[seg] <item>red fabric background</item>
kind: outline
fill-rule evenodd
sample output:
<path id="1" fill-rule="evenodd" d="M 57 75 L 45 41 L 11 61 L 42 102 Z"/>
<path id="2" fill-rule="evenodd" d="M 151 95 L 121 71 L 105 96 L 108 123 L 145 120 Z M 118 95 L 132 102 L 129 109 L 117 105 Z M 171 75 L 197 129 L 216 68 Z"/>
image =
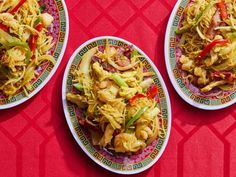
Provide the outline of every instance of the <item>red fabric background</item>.
<path id="1" fill-rule="evenodd" d="M 172 106 L 173 121 L 170 140 L 166 149 L 160 160 L 150 169 L 136 176 L 161 177 L 236 177 L 236 116 L 235 105 L 221 111 L 205 111 L 194 108 L 185 103 L 177 94 L 170 83 L 165 66 L 164 57 L 164 37 L 168 19 L 176 0 L 66 0 L 69 13 L 70 23 L 70 30 L 69 41 L 66 52 L 61 64 L 56 73 L 51 80 L 41 92 L 25 103 L 15 108 L 8 110 L 0 111 L 0 177 L 73 177 L 77 176 L 84 177 L 107 177 L 113 174 L 103 169 L 97 165 L 84 154 L 73 138 L 67 126 L 63 112 L 61 97 L 61 88 L 63 75 L 66 64 L 74 50 L 87 40 L 96 36 L 105 35 L 114 35 L 128 40 L 140 47 L 153 60 L 163 76 L 168 88 L 171 100 Z"/>

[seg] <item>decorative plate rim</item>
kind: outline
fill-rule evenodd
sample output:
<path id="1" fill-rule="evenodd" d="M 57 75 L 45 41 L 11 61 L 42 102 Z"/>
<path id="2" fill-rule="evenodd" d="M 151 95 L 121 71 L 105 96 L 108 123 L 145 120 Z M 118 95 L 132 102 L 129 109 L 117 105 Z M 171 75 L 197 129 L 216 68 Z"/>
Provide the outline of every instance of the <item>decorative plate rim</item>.
<path id="1" fill-rule="evenodd" d="M 50 73 L 44 81 L 27 97 L 22 98 L 21 100 L 15 101 L 15 102 L 3 105 L 0 105 L 0 110 L 8 109 L 19 105 L 25 102 L 30 99 L 38 93 L 50 80 L 55 73 L 59 66 L 61 62 L 65 52 L 67 46 L 69 34 L 69 19 L 68 12 L 66 4 L 64 0 L 61 0 L 65 14 L 66 22 L 67 28 L 66 29 L 64 42 L 62 47 L 61 52 L 56 63 Z"/>
<path id="2" fill-rule="evenodd" d="M 206 105 L 196 102 L 192 99 L 183 93 L 183 92 L 180 88 L 176 80 L 171 67 L 170 58 L 170 53 L 169 55 L 170 47 L 170 38 L 171 30 L 173 26 L 172 24 L 173 24 L 175 17 L 181 3 L 185 1 L 189 1 L 186 3 L 189 4 L 190 0 L 178 0 L 175 5 L 170 16 L 167 27 L 165 37 L 165 42 L 164 47 L 165 61 L 168 74 L 171 82 L 174 88 L 180 97 L 189 104 L 197 108 L 205 110 L 217 110 L 225 108 L 229 106 L 230 106 L 236 102 L 236 98 L 235 98 L 228 102 L 224 104 L 218 105 Z"/>
<path id="3" fill-rule="evenodd" d="M 89 40 L 84 43 L 77 48 L 70 58 L 68 62 L 64 73 L 62 87 L 62 99 L 64 112 L 66 119 L 67 123 L 74 138 L 79 145 L 80 147 L 85 153 L 88 156 L 96 163 L 107 170 L 118 174 L 124 174 L 128 175 L 135 174 L 145 171 L 156 163 L 162 155 L 168 143 L 171 129 L 171 124 L 172 120 L 171 115 L 171 109 L 170 98 L 168 93 L 167 88 L 162 77 L 160 73 L 149 57 L 139 48 L 135 45 L 128 41 L 121 38 L 116 37 L 112 36 L 99 36 L 101 37 L 96 37 Z M 105 165 L 95 158 L 86 150 L 85 146 L 81 143 L 79 138 L 76 132 L 70 119 L 70 116 L 67 110 L 66 92 L 67 76 L 72 63 L 75 57 L 79 52 L 82 49 L 87 45 L 93 42 L 102 39 L 112 39 L 120 41 L 129 45 L 131 45 L 135 48 L 141 53 L 151 66 L 156 73 L 161 84 L 163 88 L 163 90 L 166 96 L 166 101 L 168 109 L 168 127 L 167 131 L 166 138 L 156 158 L 149 164 L 148 165 L 137 170 L 128 171 L 124 171 L 112 169 Z"/>

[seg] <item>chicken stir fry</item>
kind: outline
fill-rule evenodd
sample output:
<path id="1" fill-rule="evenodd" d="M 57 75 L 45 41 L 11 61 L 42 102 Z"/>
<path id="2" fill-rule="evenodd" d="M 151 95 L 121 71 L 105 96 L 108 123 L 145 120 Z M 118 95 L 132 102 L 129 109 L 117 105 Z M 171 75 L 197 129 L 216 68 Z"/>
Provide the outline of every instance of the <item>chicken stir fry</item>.
<path id="1" fill-rule="evenodd" d="M 74 77 L 73 82 L 73 89 L 72 93 L 67 93 L 67 100 L 73 103 L 85 112 L 84 117 L 79 117 L 79 123 L 90 130 L 93 144 L 98 146 L 101 148 L 105 148 L 118 153 L 135 153 L 144 149 L 147 145 L 155 140 L 159 137 L 159 119 L 160 111 L 156 99 L 158 93 L 158 89 L 151 77 L 154 74 L 150 72 L 145 72 L 142 64 L 138 58 L 142 56 L 130 46 L 124 47 L 114 47 L 109 45 L 107 40 L 105 47 L 93 48 L 84 55 L 78 68 L 72 73 Z"/>
<path id="2" fill-rule="evenodd" d="M 26 95 L 28 95 L 28 91 L 31 91 L 32 89 L 30 81 L 35 78 L 37 74 L 36 71 L 37 67 L 44 62 L 50 62 L 54 64 L 55 62 L 54 58 L 50 55 L 47 54 L 53 45 L 53 37 L 48 35 L 47 28 L 52 24 L 53 18 L 50 14 L 42 12 L 45 7 L 40 7 L 40 6 L 37 0 L 0 0 L 0 92 L 2 93 L 7 97 L 11 97 L 15 95 L 20 89 L 24 90 Z"/>
<path id="3" fill-rule="evenodd" d="M 209 92 L 213 90 L 228 91 L 235 87 L 236 79 L 236 13 L 236 0 L 194 0 L 184 11 L 182 26 L 175 32 L 180 36 L 180 41 L 178 45 L 180 47 L 182 54 L 179 61 L 180 66 L 189 82 L 198 88 L 201 93 L 205 92 Z"/>

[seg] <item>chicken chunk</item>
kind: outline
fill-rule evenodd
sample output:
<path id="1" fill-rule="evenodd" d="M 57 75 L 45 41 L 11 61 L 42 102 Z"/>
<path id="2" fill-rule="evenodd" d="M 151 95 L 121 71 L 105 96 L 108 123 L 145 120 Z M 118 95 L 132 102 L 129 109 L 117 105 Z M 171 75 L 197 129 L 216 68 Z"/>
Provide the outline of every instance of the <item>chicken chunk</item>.
<path id="1" fill-rule="evenodd" d="M 187 71 L 191 73 L 192 72 L 194 67 L 196 67 L 194 65 L 194 61 L 189 59 L 189 58 L 184 55 L 182 55 L 180 59 L 180 61 L 182 64 L 182 69 L 185 71 Z"/>
<path id="2" fill-rule="evenodd" d="M 109 144 L 110 143 L 113 137 L 113 134 L 115 130 L 111 125 L 112 124 L 108 124 L 106 127 L 105 131 L 99 143 L 101 147 L 106 147 L 108 143 Z"/>
<path id="3" fill-rule="evenodd" d="M 153 133 L 151 129 L 145 124 L 137 124 L 136 127 L 135 133 L 136 137 L 143 140 L 147 140 L 149 137 L 153 136 Z"/>
<path id="4" fill-rule="evenodd" d="M 110 77 L 111 73 L 108 72 L 103 69 L 98 62 L 97 62 L 93 64 L 92 67 L 100 82 L 101 81 L 102 81 Z"/>
<path id="5" fill-rule="evenodd" d="M 66 96 L 67 100 L 75 104 L 80 108 L 87 108 L 88 105 L 87 100 L 86 98 L 78 94 L 76 94 L 68 93 Z"/>
<path id="6" fill-rule="evenodd" d="M 108 88 L 104 89 L 98 91 L 97 94 L 98 92 L 98 97 L 100 101 L 105 102 L 105 103 L 114 99 L 115 99 L 118 93 L 119 89 L 116 85 L 112 85 Z"/>
<path id="7" fill-rule="evenodd" d="M 209 83 L 210 84 L 201 89 L 202 92 L 206 92 L 211 90 L 215 87 L 222 85 L 223 85 L 227 82 L 223 80 L 219 81 L 216 81 Z"/>
<path id="8" fill-rule="evenodd" d="M 142 149 L 146 147 L 146 145 L 142 140 L 138 140 L 134 134 L 124 133 L 120 133 L 115 137 L 114 142 L 115 151 L 118 152 L 126 153 L 133 152 L 137 152 L 137 151 Z"/>
<path id="9" fill-rule="evenodd" d="M 199 77 L 198 80 L 198 84 L 201 85 L 205 85 L 209 83 L 209 79 L 207 77 L 207 71 L 204 69 L 200 67 L 195 67 L 194 71 L 194 75 Z"/>
<path id="10" fill-rule="evenodd" d="M 52 23 L 54 19 L 53 16 L 47 13 L 45 13 L 41 14 L 41 16 L 42 22 L 45 27 L 49 27 Z"/>

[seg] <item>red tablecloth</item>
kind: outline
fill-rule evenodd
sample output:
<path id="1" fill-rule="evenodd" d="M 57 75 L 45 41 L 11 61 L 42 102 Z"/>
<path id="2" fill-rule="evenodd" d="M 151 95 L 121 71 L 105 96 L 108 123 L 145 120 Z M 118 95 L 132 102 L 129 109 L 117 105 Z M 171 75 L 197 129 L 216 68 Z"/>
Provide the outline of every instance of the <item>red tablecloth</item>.
<path id="1" fill-rule="evenodd" d="M 70 30 L 69 41 L 66 52 L 61 64 L 56 73 L 51 80 L 42 91 L 24 104 L 9 110 L 0 111 L 0 177 L 72 177 L 76 176 L 85 177 L 107 177 L 113 174 L 101 168 L 86 156 L 74 140 L 66 123 L 63 111 L 61 97 L 61 88 L 63 75 L 65 67 L 69 58 L 76 48 L 87 40 L 96 36 L 105 35 L 111 35 L 121 37 L 130 41 L 140 47 L 155 63 L 163 76 L 168 88 L 172 105 L 173 122 L 170 139 L 167 147 L 162 157 L 152 168 L 136 176 L 161 177 L 236 177 L 236 143 L 235 139 L 236 135 L 236 106 L 232 106 L 226 109 L 218 111 L 205 111 L 194 108 L 185 103 L 177 94 L 170 83 L 165 66 L 164 55 L 164 38 L 168 19 L 176 0 L 78 0 L 66 0 L 69 13 L 70 23 Z"/>

